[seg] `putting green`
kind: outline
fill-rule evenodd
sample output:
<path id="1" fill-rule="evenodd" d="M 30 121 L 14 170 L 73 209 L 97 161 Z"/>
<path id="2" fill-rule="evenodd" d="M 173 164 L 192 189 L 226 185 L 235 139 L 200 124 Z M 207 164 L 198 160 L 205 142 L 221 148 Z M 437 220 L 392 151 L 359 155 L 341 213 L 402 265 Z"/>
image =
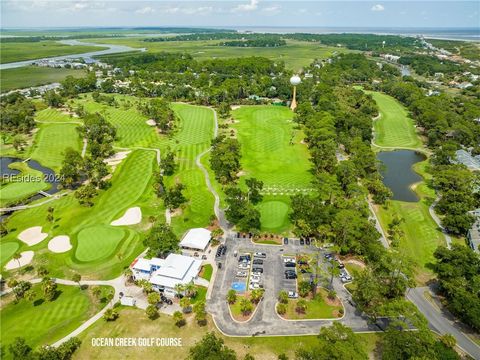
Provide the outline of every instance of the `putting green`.
<path id="1" fill-rule="evenodd" d="M 6 242 L 1 244 L 0 245 L 0 264 L 3 266 L 13 255 L 18 249 L 19 248 L 19 244 L 15 242 Z"/>
<path id="2" fill-rule="evenodd" d="M 121 228 L 104 225 L 97 225 L 82 230 L 77 234 L 78 244 L 75 255 L 78 260 L 84 262 L 89 262 L 109 257 L 115 250 L 125 236 L 125 231 Z"/>
<path id="3" fill-rule="evenodd" d="M 288 220 L 288 216 L 289 206 L 285 203 L 281 201 L 268 201 L 261 203 L 258 207 L 259 212 L 260 210 L 262 228 L 266 230 L 273 229 L 277 229 L 283 226 Z"/>

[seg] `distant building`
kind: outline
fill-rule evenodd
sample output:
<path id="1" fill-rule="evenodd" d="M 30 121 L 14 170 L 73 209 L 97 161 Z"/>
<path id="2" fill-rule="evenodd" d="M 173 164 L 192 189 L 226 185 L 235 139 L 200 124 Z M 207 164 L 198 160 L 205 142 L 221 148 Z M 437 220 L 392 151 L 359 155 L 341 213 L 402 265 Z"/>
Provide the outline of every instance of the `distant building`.
<path id="1" fill-rule="evenodd" d="M 461 149 L 456 151 L 456 160 L 452 162 L 459 164 L 458 163 L 465 165 L 469 170 L 476 171 L 480 171 L 480 155 L 473 156 L 471 153 L 463 149 Z"/>
<path id="2" fill-rule="evenodd" d="M 469 245 L 472 249 L 473 250 L 478 253 L 480 252 L 479 248 L 480 244 L 480 209 L 477 209 L 473 211 L 468 212 L 472 215 L 476 217 L 475 222 L 472 226 L 472 228 L 468 231 L 467 235 L 467 238 Z"/>
<path id="3" fill-rule="evenodd" d="M 400 56 L 398 56 L 390 54 L 386 54 L 382 56 L 386 59 L 385 60 L 396 63 L 400 58 Z"/>

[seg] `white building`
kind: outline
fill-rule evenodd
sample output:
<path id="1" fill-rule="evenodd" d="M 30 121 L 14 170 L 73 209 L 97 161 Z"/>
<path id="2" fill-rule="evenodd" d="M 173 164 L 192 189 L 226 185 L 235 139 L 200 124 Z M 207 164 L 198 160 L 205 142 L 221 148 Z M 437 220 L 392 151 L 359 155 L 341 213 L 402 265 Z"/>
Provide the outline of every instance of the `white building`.
<path id="1" fill-rule="evenodd" d="M 138 258 L 131 266 L 133 274 L 135 280 L 147 280 L 152 284 L 154 289 L 165 294 L 165 296 L 175 297 L 175 286 L 178 284 L 187 284 L 196 280 L 202 265 L 202 261 L 190 257 L 177 254 L 169 254 L 166 259 L 152 258 L 153 259 Z"/>
<path id="2" fill-rule="evenodd" d="M 204 228 L 195 228 L 187 231 L 183 237 L 180 243 L 180 247 L 186 249 L 190 249 L 202 251 L 205 251 L 211 239 L 211 231 Z"/>

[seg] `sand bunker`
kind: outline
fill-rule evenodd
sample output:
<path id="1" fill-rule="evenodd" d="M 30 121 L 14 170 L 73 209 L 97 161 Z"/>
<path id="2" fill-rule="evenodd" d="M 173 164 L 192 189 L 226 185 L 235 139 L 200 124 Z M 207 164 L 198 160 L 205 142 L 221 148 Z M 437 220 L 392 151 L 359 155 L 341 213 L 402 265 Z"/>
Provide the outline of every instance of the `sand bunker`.
<path id="1" fill-rule="evenodd" d="M 60 235 L 51 239 L 48 244 L 48 249 L 53 252 L 56 253 L 61 253 L 69 251 L 72 247 L 69 236 L 64 235 Z"/>
<path id="2" fill-rule="evenodd" d="M 150 119 L 146 121 L 146 124 L 150 126 L 156 126 L 156 121 L 152 119 Z"/>
<path id="3" fill-rule="evenodd" d="M 36 227 L 31 227 L 23 231 L 18 235 L 18 239 L 22 241 L 28 245 L 28 246 L 32 246 L 39 243 L 45 239 L 48 235 L 47 233 L 42 233 L 42 227 L 40 226 L 34 226 Z"/>
<path id="4" fill-rule="evenodd" d="M 20 259 L 16 260 L 17 259 L 12 259 L 6 264 L 5 269 L 7 270 L 11 270 L 19 268 L 29 264 L 32 260 L 34 255 L 34 251 L 25 251 L 20 254 L 21 255 Z"/>
<path id="5" fill-rule="evenodd" d="M 108 165 L 118 165 L 121 161 L 127 157 L 127 155 L 132 151 L 122 151 L 117 153 L 116 153 L 112 156 L 104 160 L 104 162 Z"/>
<path id="6" fill-rule="evenodd" d="M 240 105 L 231 105 L 231 110 L 236 110 L 240 108 Z"/>
<path id="7" fill-rule="evenodd" d="M 113 226 L 132 225 L 140 223 L 142 218 L 142 215 L 140 207 L 133 207 L 128 209 L 122 217 L 118 219 L 111 222 L 112 227 Z"/>

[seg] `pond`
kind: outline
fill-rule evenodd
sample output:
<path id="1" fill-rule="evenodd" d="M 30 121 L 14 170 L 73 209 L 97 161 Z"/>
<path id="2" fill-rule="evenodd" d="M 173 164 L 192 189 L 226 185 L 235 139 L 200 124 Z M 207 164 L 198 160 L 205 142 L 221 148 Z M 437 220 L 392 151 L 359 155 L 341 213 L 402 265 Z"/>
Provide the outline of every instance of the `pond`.
<path id="1" fill-rule="evenodd" d="M 383 182 L 393 193 L 392 199 L 407 202 L 415 202 L 419 200 L 415 192 L 411 190 L 411 185 L 424 179 L 414 171 L 412 167 L 415 163 L 420 162 L 426 159 L 424 155 L 415 151 L 409 150 L 397 150 L 395 151 L 386 151 L 378 153 L 377 158 L 384 164 L 384 168 L 380 170 L 383 177 Z"/>
<path id="2" fill-rule="evenodd" d="M 59 183 L 58 178 L 53 170 L 49 168 L 43 166 L 35 160 L 28 159 L 26 162 L 29 167 L 35 170 L 39 171 L 43 173 L 44 181 L 50 184 L 50 188 L 47 190 L 45 192 L 51 195 L 56 193 L 59 191 L 58 187 Z M 18 175 L 20 171 L 9 167 L 10 164 L 18 162 L 23 162 L 24 160 L 19 158 L 11 157 L 0 157 L 0 177 L 9 176 L 13 176 Z M 35 195 L 28 200 L 31 201 L 42 197 L 42 195 Z"/>

